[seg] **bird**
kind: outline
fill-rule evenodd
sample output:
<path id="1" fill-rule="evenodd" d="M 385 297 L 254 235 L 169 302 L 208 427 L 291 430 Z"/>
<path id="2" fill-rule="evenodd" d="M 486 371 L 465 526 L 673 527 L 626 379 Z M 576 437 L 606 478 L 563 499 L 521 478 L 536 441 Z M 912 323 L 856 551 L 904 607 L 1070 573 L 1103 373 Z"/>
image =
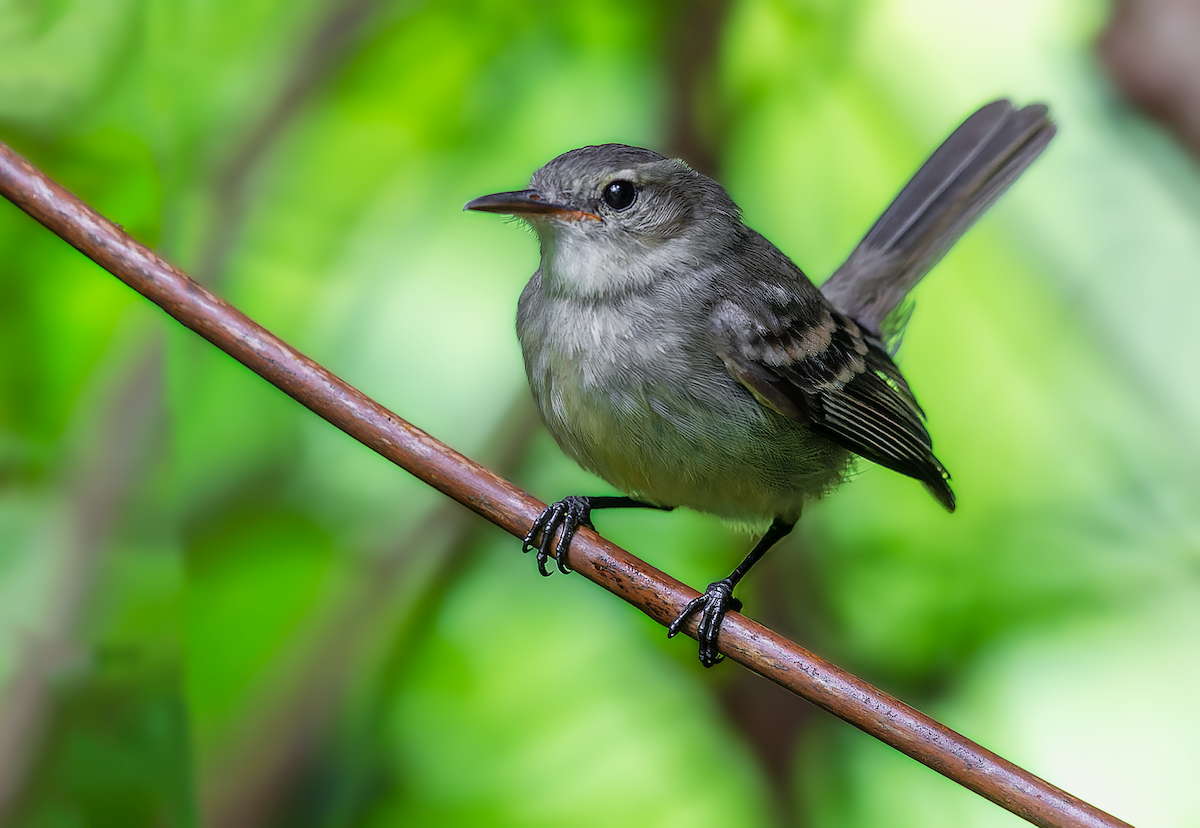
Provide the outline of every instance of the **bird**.
<path id="1" fill-rule="evenodd" d="M 586 146 L 563 153 L 533 173 L 528 189 L 484 195 L 465 204 L 464 210 L 512 215 L 529 224 L 539 241 L 540 264 L 520 295 L 515 322 L 528 382 L 543 423 L 566 455 L 625 494 L 617 496 L 567 496 L 544 509 L 523 540 L 523 551 L 535 550 L 542 576 L 552 552 L 560 573 L 569 573 L 569 544 L 580 526 L 592 527 L 593 510 L 622 507 L 698 510 L 760 534 L 750 552 L 729 575 L 710 584 L 667 628 L 672 638 L 696 614 L 700 663 L 709 668 L 723 659 L 718 635 L 726 613 L 743 608 L 732 592 L 747 573 L 797 522 L 805 505 L 837 488 L 861 457 L 919 481 L 950 512 L 956 507 L 949 474 L 935 455 L 922 408 L 892 358 L 912 306 L 906 299 L 911 289 L 1045 148 L 1057 130 L 1043 103 L 1019 107 L 998 99 L 972 113 L 927 160 L 836 271 L 819 288 L 778 248 L 744 223 L 741 210 L 721 185 L 677 159 L 621 143 Z"/>

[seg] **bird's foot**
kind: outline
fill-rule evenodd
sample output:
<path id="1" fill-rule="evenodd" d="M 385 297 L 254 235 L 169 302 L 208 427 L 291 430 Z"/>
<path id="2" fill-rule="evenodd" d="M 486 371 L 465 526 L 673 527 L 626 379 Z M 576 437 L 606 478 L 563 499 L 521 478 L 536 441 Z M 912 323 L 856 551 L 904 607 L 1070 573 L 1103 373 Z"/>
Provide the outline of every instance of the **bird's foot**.
<path id="1" fill-rule="evenodd" d="M 553 550 L 558 570 L 565 575 L 573 571 L 567 563 L 567 552 L 572 539 L 580 526 L 593 527 L 590 516 L 592 508 L 591 499 L 584 496 L 569 496 L 549 506 L 540 514 L 523 540 L 522 552 L 537 550 L 537 563 L 540 574 L 548 577 L 551 573 L 546 566 Z M 553 540 L 561 527 L 557 545 Z"/>
<path id="2" fill-rule="evenodd" d="M 724 619 L 728 612 L 741 610 L 742 602 L 732 596 L 734 582 L 727 578 L 708 585 L 706 592 L 690 602 L 668 628 L 668 638 L 673 637 L 680 632 L 687 619 L 698 612 L 702 613 L 696 635 L 699 645 L 699 659 L 705 667 L 711 667 L 725 658 L 717 649 L 718 636 Z"/>

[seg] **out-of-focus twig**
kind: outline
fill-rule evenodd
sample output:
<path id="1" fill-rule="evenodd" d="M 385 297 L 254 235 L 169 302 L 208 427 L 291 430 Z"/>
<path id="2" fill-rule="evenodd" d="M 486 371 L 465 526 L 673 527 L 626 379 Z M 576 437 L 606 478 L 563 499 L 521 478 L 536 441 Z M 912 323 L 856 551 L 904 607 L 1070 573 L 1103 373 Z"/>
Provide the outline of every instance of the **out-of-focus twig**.
<path id="1" fill-rule="evenodd" d="M 666 131 L 665 153 L 685 160 L 696 170 L 719 180 L 731 115 L 726 98 L 720 94 L 719 77 L 723 37 L 732 8 L 731 0 L 677 0 L 661 5 L 657 52 L 666 60 L 665 77 L 668 84 L 667 107 L 664 118 Z M 797 705 L 784 693 L 746 673 L 715 685 L 713 691 L 732 724 L 756 756 L 774 795 L 776 811 L 784 824 L 794 822 L 799 803 L 792 773 L 797 741 L 815 713 L 811 706 Z M 796 606 L 812 608 L 815 602 L 791 600 L 786 606 L 792 615 Z M 757 603 L 762 611 L 784 609 L 780 601 L 772 601 L 773 606 Z M 789 540 L 789 546 L 796 546 L 799 539 L 795 534 Z M 783 597 L 773 591 L 756 597 Z"/>
<path id="2" fill-rule="evenodd" d="M 89 598 L 115 523 L 135 477 L 143 472 L 152 441 L 162 438 L 150 409 L 160 393 L 162 351 L 149 348 L 119 380 L 113 397 L 100 403 L 96 428 L 106 439 L 76 452 L 76 467 L 67 470 L 61 518 L 64 522 L 61 551 L 46 612 L 46 624 L 35 640 L 26 640 L 18 653 L 19 667 L 0 698 L 0 824 L 15 809 L 44 734 L 50 730 L 54 705 L 53 678 L 81 655 L 76 643 L 79 626 L 90 603 Z"/>
<path id="3" fill-rule="evenodd" d="M 327 615 L 323 614 L 294 670 L 288 671 L 285 687 L 272 699 L 269 709 L 252 709 L 210 768 L 201 766 L 199 799 L 203 825 L 237 828 L 278 824 L 283 809 L 295 806 L 295 784 L 315 765 L 317 752 L 326 746 L 337 717 L 345 712 L 344 698 L 361 682 L 360 676 L 387 672 L 393 649 L 410 650 L 416 628 L 465 563 L 481 523 L 451 501 L 445 499 L 381 555 L 360 555 L 363 571 Z M 513 468 L 530 442 L 538 418 L 524 390 L 496 426 L 484 449 L 496 468 Z M 374 711 L 383 703 L 373 697 L 365 707 Z"/>
<path id="4" fill-rule="evenodd" d="M 732 4 L 727 0 L 677 0 L 662 7 L 661 52 L 666 58 L 666 76 L 671 92 L 667 97 L 665 150 L 673 157 L 684 158 L 694 169 L 718 179 L 725 129 L 719 102 L 717 72 L 722 32 Z"/>
<path id="5" fill-rule="evenodd" d="M 1117 0 L 1112 5 L 1112 14 L 1097 43 L 1098 52 L 1116 86 L 1130 102 L 1167 127 L 1194 156 L 1200 157 L 1200 48 L 1200 5 L 1193 0 Z"/>
<path id="6" fill-rule="evenodd" d="M 333 0 L 323 12 L 303 46 L 297 52 L 296 59 L 272 102 L 265 107 L 257 123 L 236 142 L 215 173 L 211 193 L 211 220 L 205 242 L 198 251 L 199 259 L 192 270 L 197 278 L 211 285 L 224 276 L 225 264 L 256 190 L 259 168 L 318 89 L 337 73 L 337 69 L 353 52 L 352 48 L 363 35 L 379 5 L 378 0 Z"/>
<path id="7" fill-rule="evenodd" d="M 52 181 L 9 148 L 0 143 L 0 192 L 44 225 L 181 322 L 347 434 L 514 535 L 522 536 L 544 505 L 392 413 L 289 346 L 165 262 Z M 1052 828 L 1092 828 L 1126 826 L 1123 822 L 1053 786 L 738 613 L 728 615 L 721 630 L 721 651 L 732 659 L 818 705 L 962 785 L 1035 824 Z M 634 605 L 666 626 L 698 593 L 585 529 L 574 538 L 570 559 L 577 572 Z M 685 631 L 694 636 L 697 621 L 692 620 Z"/>
<path id="8" fill-rule="evenodd" d="M 89 604 L 91 586 L 111 537 L 110 529 L 139 472 L 131 464 L 155 455 L 146 444 L 148 439 L 161 439 L 163 415 L 161 396 L 161 343 L 153 336 L 121 380 L 124 389 L 102 402 L 95 430 L 100 437 L 70 471 L 66 491 L 70 529 L 64 539 L 63 567 L 55 585 L 47 633 L 20 653 L 21 665 L 0 696 L 0 823 L 17 803 L 30 765 L 35 760 L 41 738 L 52 718 L 53 697 L 49 689 L 50 679 L 73 654 L 69 652 L 79 619 Z M 209 281 L 218 281 L 248 205 L 247 193 L 255 170 L 307 100 L 345 56 L 378 6 L 377 0 L 333 0 L 311 33 L 271 107 L 235 148 L 214 175 L 212 219 L 197 268 Z"/>

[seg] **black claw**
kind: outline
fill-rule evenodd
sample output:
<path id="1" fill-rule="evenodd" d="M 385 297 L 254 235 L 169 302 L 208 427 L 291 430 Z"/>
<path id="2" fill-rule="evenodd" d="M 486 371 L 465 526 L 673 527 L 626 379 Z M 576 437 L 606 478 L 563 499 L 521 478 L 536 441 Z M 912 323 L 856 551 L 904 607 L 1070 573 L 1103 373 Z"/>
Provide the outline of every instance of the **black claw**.
<path id="1" fill-rule="evenodd" d="M 724 659 L 724 655 L 718 651 L 717 646 L 720 629 L 727 612 L 740 610 L 743 606 L 740 600 L 732 597 L 733 583 L 728 579 L 723 579 L 709 585 L 705 593 L 690 602 L 668 628 L 668 638 L 673 637 L 680 632 L 687 619 L 697 612 L 702 612 L 697 631 L 697 639 L 699 643 L 699 659 L 705 667 L 711 667 Z"/>
<path id="2" fill-rule="evenodd" d="M 541 575 L 547 576 L 551 574 L 546 565 L 553 549 L 558 570 L 565 575 L 573 571 L 567 562 L 567 554 L 572 539 L 580 526 L 593 528 L 590 517 L 591 505 L 588 497 L 570 496 L 549 506 L 540 514 L 523 540 L 522 552 L 537 550 L 537 566 Z M 562 529 L 555 545 L 555 535 Z"/>

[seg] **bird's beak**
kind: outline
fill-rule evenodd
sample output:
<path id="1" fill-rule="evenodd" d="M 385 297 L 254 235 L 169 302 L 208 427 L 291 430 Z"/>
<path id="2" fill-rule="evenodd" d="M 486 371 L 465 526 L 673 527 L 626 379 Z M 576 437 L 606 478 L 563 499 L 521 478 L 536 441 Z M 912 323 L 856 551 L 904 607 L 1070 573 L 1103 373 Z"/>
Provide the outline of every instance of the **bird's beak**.
<path id="1" fill-rule="evenodd" d="M 557 204 L 547 199 L 537 190 L 520 191 L 499 193 L 483 196 L 470 201 L 464 206 L 464 210 L 508 214 L 522 217 L 551 216 L 569 220 L 600 220 L 599 216 L 567 205 Z"/>

